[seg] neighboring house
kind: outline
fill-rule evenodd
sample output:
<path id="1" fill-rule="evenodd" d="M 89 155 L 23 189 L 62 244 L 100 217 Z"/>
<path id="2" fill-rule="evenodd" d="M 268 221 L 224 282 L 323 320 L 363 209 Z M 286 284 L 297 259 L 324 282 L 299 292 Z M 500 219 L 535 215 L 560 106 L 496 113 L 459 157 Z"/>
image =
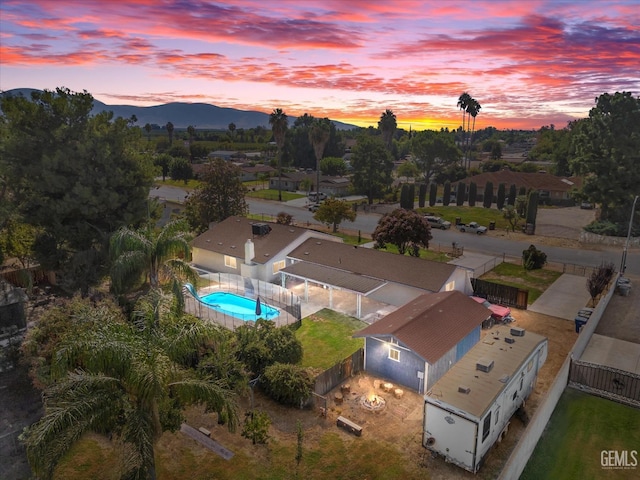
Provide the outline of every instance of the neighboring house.
<path id="1" fill-rule="evenodd" d="M 0 342 L 4 341 L 13 334 L 26 328 L 26 319 L 24 305 L 28 301 L 28 297 L 23 289 L 12 285 L 0 277 Z"/>
<path id="2" fill-rule="evenodd" d="M 286 255 L 306 240 L 313 238 L 320 239 L 324 242 L 342 242 L 340 238 L 303 228 L 256 221 L 242 217 L 234 216 L 212 226 L 192 241 L 192 262 L 195 266 L 209 271 L 231 273 L 269 282 L 279 278 L 278 273 L 286 264 Z"/>
<path id="3" fill-rule="evenodd" d="M 352 184 L 350 177 L 338 176 L 333 176 L 331 177 L 325 176 L 321 178 L 320 187 L 320 191 L 325 194 L 329 196 L 338 197 L 342 197 L 346 196 L 350 193 Z"/>
<path id="4" fill-rule="evenodd" d="M 530 189 L 539 191 L 541 201 L 548 201 L 548 203 L 565 204 L 569 204 L 573 202 L 571 195 L 572 191 L 581 187 L 581 179 L 576 177 L 560 177 L 547 173 L 534 173 L 516 172 L 506 169 L 494 172 L 487 172 L 460 180 L 468 186 L 470 182 L 475 182 L 477 186 L 478 199 L 482 199 L 484 192 L 484 188 L 487 182 L 492 182 L 495 197 L 499 184 L 504 183 L 506 186 L 506 193 L 508 194 L 510 186 L 515 184 L 518 191 L 522 186 L 529 191 Z M 458 181 L 452 184 L 452 189 L 456 190 Z"/>
<path id="5" fill-rule="evenodd" d="M 241 177 L 242 182 L 259 180 L 263 174 L 272 175 L 276 170 L 270 166 L 258 164 L 253 166 L 244 164 L 239 164 L 238 166 L 242 172 Z"/>
<path id="6" fill-rule="evenodd" d="M 424 294 L 362 330 L 352 336 L 365 338 L 365 371 L 422 393 L 427 391 L 480 340 L 482 323 L 491 317 L 491 311 L 474 301 L 462 292 L 454 291 Z"/>
<path id="7" fill-rule="evenodd" d="M 429 390 L 425 396 L 423 446 L 432 451 L 443 456 L 446 460 L 476 474 L 482 464 L 485 456 L 495 442 L 501 439 L 508 427 L 512 416 L 524 403 L 534 388 L 538 373 L 547 358 L 547 338 L 516 327 L 500 327 L 490 332 L 441 378 Z"/>
<path id="8" fill-rule="evenodd" d="M 297 172 L 283 172 L 280 178 L 276 170 L 275 175 L 269 179 L 269 189 L 278 189 L 279 182 L 282 190 L 285 191 L 296 192 L 294 191 L 304 190 L 302 187 L 302 182 L 306 179 L 310 180 L 310 184 L 315 185 L 316 181 L 316 177 L 315 173 Z"/>
<path id="9" fill-rule="evenodd" d="M 330 295 L 333 290 L 351 293 L 354 297 L 356 317 L 361 318 L 361 305 L 363 297 L 386 305 L 401 306 L 427 292 L 435 292 L 457 290 L 469 295 L 473 293 L 468 270 L 454 265 L 401 255 L 368 248 L 318 240 L 307 240 L 288 254 L 287 267 L 282 270 L 282 285 L 304 283 L 304 298 L 308 299 L 310 294 L 309 285 L 316 285 L 328 290 Z"/>
<path id="10" fill-rule="evenodd" d="M 277 171 L 270 179 L 269 189 L 277 189 L 280 181 L 282 190 L 294 192 L 307 190 L 302 185 L 305 180 L 309 180 L 310 185 L 315 186 L 317 179 L 316 173 L 298 172 L 283 172 L 280 180 Z M 320 192 L 333 197 L 339 197 L 348 195 L 351 187 L 351 182 L 348 177 L 330 176 L 323 175 L 320 179 Z M 310 191 L 316 191 L 313 186 Z"/>
<path id="11" fill-rule="evenodd" d="M 209 159 L 213 159 L 218 158 L 226 161 L 233 160 L 241 160 L 245 158 L 245 154 L 239 151 L 216 150 L 209 153 L 208 156 Z"/>

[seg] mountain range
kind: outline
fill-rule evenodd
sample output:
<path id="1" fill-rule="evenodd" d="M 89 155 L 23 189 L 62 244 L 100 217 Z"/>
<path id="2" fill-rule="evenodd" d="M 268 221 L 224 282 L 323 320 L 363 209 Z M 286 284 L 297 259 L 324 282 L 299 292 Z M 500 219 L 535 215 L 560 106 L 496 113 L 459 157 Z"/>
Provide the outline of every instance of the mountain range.
<path id="1" fill-rule="evenodd" d="M 131 118 L 134 114 L 137 119 L 136 125 L 143 126 L 148 123 L 152 125 L 164 126 L 170 121 L 176 129 L 186 129 L 190 124 L 197 129 L 209 129 L 226 130 L 231 122 L 235 124 L 236 128 L 250 129 L 260 126 L 270 129 L 269 122 L 269 114 L 262 112 L 219 107 L 215 105 L 203 103 L 190 103 L 174 102 L 155 106 L 143 107 L 128 105 L 108 105 L 95 99 L 92 112 L 95 114 L 104 111 L 113 111 L 114 117 Z M 39 90 L 27 88 L 20 88 L 0 92 L 2 96 L 10 95 L 15 96 L 20 95 L 31 99 L 31 93 Z M 358 127 L 353 125 L 331 120 L 338 130 L 350 130 Z"/>

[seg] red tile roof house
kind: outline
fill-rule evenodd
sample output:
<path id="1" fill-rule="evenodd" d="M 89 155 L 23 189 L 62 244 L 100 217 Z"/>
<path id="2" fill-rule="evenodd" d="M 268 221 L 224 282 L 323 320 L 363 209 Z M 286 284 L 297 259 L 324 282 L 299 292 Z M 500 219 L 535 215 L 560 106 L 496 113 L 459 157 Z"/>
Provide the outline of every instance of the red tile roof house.
<path id="1" fill-rule="evenodd" d="M 421 393 L 425 393 L 457 362 L 475 345 L 480 341 L 482 324 L 491 317 L 491 312 L 461 292 L 455 291 L 424 294 L 352 336 L 365 339 L 365 371 Z"/>
<path id="2" fill-rule="evenodd" d="M 213 272 L 230 273 L 269 282 L 280 279 L 279 272 L 285 266 L 286 254 L 309 238 L 321 239 L 326 242 L 343 242 L 340 238 L 305 228 L 256 221 L 244 217 L 232 216 L 213 226 L 192 241 L 192 263 L 197 268 Z"/>
<path id="3" fill-rule="evenodd" d="M 317 239 L 310 239 L 301 244 L 287 255 L 287 266 L 280 271 L 283 278 L 282 284 L 292 289 L 296 283 L 303 286 L 304 292 L 298 294 L 308 300 L 310 297 L 309 285 L 322 286 L 321 292 L 328 289 L 329 295 L 328 308 L 332 308 L 332 291 L 350 295 L 351 308 L 355 317 L 370 321 L 362 305 L 363 300 L 399 307 L 427 292 L 458 290 L 469 296 L 473 292 L 468 270 L 455 265 L 438 262 L 340 243 L 328 242 Z"/>
<path id="4" fill-rule="evenodd" d="M 501 170 L 496 172 L 487 172 L 463 179 L 461 182 L 467 184 L 467 191 L 470 182 L 475 182 L 477 186 L 477 202 L 482 200 L 485 186 L 487 182 L 492 182 L 495 197 L 499 184 L 504 183 L 506 187 L 506 192 L 508 196 L 510 185 L 515 184 L 518 190 L 522 187 L 540 192 L 540 201 L 550 204 L 567 206 L 576 204 L 571 195 L 572 191 L 579 189 L 582 183 L 582 179 L 578 177 L 560 177 L 547 173 L 534 173 L 516 172 L 509 170 Z M 452 184 L 452 189 L 457 189 L 457 182 Z"/>

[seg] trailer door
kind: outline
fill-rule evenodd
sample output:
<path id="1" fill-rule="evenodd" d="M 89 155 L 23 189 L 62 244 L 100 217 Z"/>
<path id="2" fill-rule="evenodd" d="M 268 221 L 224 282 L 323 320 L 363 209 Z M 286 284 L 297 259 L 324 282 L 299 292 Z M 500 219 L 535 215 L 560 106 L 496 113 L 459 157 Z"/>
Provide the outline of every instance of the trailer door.
<path id="1" fill-rule="evenodd" d="M 425 434 L 424 443 L 427 448 L 442 455 L 448 460 L 472 472 L 474 471 L 474 463 L 478 429 L 477 424 L 467 419 L 432 404 L 426 403 Z"/>

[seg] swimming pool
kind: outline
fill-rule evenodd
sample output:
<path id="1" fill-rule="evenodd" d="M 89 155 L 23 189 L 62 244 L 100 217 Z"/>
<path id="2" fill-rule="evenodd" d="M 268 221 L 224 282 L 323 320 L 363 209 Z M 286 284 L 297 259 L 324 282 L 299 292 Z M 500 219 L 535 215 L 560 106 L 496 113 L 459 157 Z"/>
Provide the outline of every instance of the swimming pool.
<path id="1" fill-rule="evenodd" d="M 255 321 L 260 318 L 271 320 L 279 316 L 280 312 L 279 310 L 260 301 L 259 312 L 257 299 L 252 299 L 231 293 L 227 292 L 215 292 L 199 297 L 200 301 L 209 307 L 222 313 L 235 317 L 244 321 Z"/>

